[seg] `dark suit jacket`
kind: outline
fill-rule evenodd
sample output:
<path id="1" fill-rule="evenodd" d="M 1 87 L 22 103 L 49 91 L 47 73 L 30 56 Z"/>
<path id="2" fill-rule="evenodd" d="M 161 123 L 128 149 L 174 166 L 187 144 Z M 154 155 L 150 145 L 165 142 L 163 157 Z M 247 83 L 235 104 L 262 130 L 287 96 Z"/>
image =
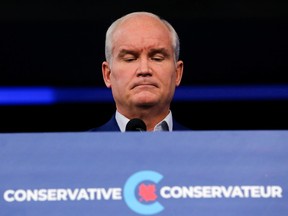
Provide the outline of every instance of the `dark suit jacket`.
<path id="1" fill-rule="evenodd" d="M 120 133 L 120 129 L 118 125 L 114 114 L 110 120 L 103 125 L 99 127 L 91 129 L 90 131 L 94 132 L 99 131 L 97 132 L 106 131 L 119 131 Z M 173 131 L 179 131 L 186 130 L 190 130 L 190 129 L 184 126 L 177 122 L 173 119 Z"/>

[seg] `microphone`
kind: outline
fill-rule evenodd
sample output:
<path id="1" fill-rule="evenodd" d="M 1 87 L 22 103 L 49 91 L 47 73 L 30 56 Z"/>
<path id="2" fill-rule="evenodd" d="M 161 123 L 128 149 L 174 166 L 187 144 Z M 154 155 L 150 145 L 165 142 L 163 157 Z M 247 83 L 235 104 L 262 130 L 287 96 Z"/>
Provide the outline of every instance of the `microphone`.
<path id="1" fill-rule="evenodd" d="M 133 118 L 135 119 L 131 119 L 127 124 L 126 127 L 126 131 L 138 131 L 143 132 L 141 131 L 146 131 L 146 125 L 143 120 L 138 118 Z"/>

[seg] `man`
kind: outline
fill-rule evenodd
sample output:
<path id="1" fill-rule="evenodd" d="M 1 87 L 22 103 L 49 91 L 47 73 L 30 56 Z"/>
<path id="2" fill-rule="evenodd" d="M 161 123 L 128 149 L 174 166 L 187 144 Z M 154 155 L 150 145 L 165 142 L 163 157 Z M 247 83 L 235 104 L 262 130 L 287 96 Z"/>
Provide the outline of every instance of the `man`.
<path id="1" fill-rule="evenodd" d="M 92 129 L 91 131 L 126 131 L 127 124 L 130 120 L 135 118 L 143 120 L 145 124 L 145 130 L 150 131 L 161 131 L 166 130 L 171 131 L 188 129 L 175 121 L 172 117 L 172 113 L 170 109 L 170 104 L 174 95 L 175 89 L 181 82 L 183 71 L 183 61 L 179 60 L 179 39 L 177 34 L 173 27 L 166 21 L 160 18 L 156 15 L 148 12 L 135 12 L 126 15 L 114 22 L 108 29 L 106 33 L 105 52 L 106 61 L 102 62 L 102 72 L 104 81 L 107 87 L 111 88 L 113 97 L 116 105 L 116 113 L 107 123 L 97 128 Z"/>

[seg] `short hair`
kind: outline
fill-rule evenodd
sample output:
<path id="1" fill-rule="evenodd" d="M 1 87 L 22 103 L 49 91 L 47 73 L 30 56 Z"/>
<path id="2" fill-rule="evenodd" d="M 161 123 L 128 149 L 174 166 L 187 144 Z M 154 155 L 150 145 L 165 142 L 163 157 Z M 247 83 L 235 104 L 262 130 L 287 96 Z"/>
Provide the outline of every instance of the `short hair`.
<path id="1" fill-rule="evenodd" d="M 119 18 L 112 23 L 108 29 L 106 33 L 105 46 L 105 55 L 106 61 L 110 62 L 112 55 L 113 44 L 112 43 L 113 34 L 116 30 L 119 25 L 126 20 L 134 16 L 141 15 L 145 15 L 156 18 L 160 21 L 167 27 L 171 34 L 172 44 L 174 51 L 175 58 L 176 62 L 179 58 L 180 52 L 180 44 L 179 37 L 176 31 L 172 25 L 169 22 L 162 18 L 157 15 L 150 12 L 140 11 L 142 12 L 133 12 L 123 16 Z"/>

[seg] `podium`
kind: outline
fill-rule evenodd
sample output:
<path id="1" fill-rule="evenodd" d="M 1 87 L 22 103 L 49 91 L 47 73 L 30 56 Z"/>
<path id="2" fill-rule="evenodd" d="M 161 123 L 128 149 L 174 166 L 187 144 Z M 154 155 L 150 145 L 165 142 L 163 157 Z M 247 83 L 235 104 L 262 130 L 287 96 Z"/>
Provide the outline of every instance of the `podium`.
<path id="1" fill-rule="evenodd" d="M 172 216 L 209 216 L 213 215 L 232 216 L 287 216 L 288 212 L 288 131 L 263 131 L 205 131 L 159 132 L 152 133 L 146 132 L 102 132 L 26 133 L 0 134 L 0 215 L 7 216 L 69 216 L 113 216 L 117 215 L 134 216 L 141 215 Z"/>

